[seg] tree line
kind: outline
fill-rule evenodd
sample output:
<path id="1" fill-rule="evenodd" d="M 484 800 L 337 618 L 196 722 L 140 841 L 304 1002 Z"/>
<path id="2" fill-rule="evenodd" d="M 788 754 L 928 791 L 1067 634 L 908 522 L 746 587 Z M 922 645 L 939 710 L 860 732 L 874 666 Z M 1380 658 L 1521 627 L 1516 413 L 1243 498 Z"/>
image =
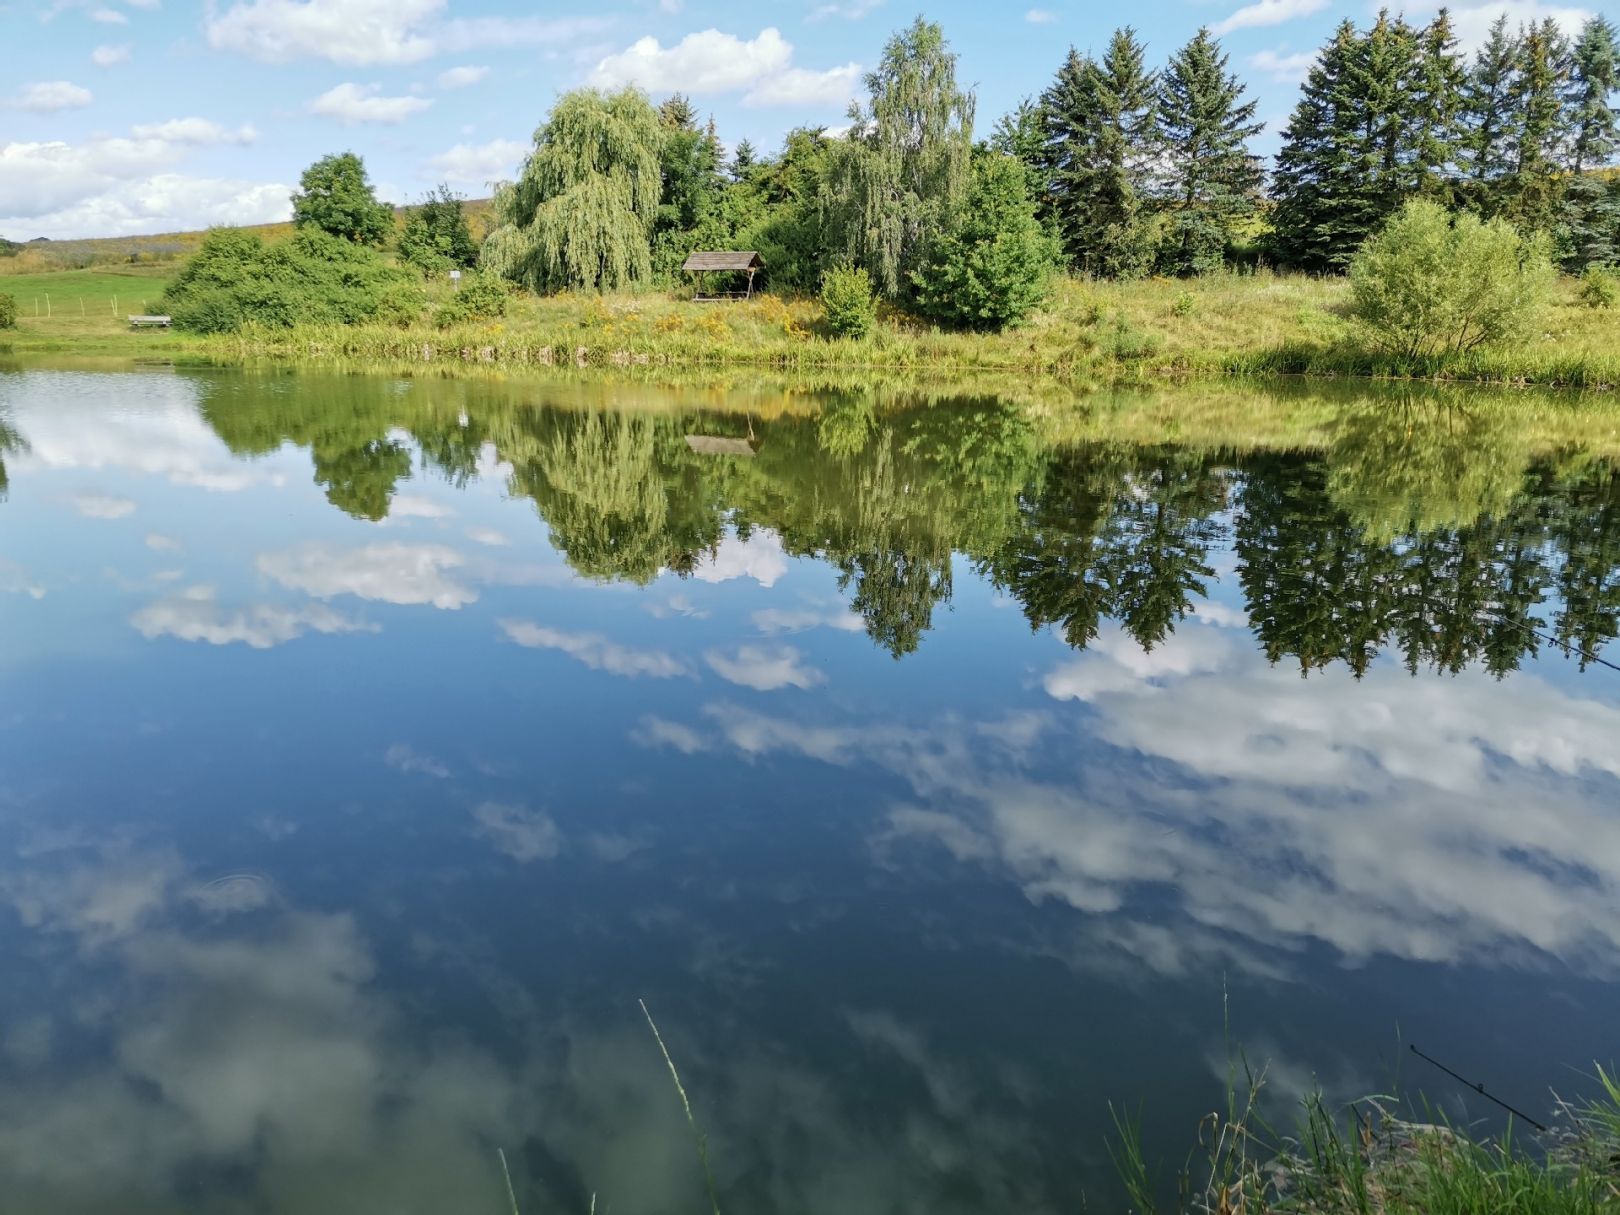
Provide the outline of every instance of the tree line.
<path id="1" fill-rule="evenodd" d="M 204 414 L 232 451 L 247 454 L 278 450 L 286 441 L 310 448 L 314 477 L 334 506 L 360 518 L 383 519 L 416 461 L 401 432 L 415 440 L 421 464 L 459 485 L 476 478 L 488 444 L 510 468 L 508 492 L 533 502 L 553 544 L 582 576 L 640 583 L 697 569 L 729 533 L 769 527 L 789 553 L 827 562 L 874 643 L 898 657 L 916 650 L 952 595 L 956 555 L 1021 606 L 1032 629 L 1054 629 L 1082 649 L 1112 620 L 1145 649 L 1161 644 L 1212 590 L 1216 552 L 1231 546 L 1250 626 L 1268 658 L 1308 672 L 1340 664 L 1360 675 L 1382 651 L 1398 654 L 1407 668 L 1458 671 L 1476 664 L 1503 676 L 1547 645 L 1596 654 L 1620 635 L 1620 469 L 1603 460 L 1502 460 L 1501 418 L 1418 397 L 1394 405 L 1404 425 L 1391 428 L 1386 398 L 1347 408 L 1329 451 L 1233 453 L 1106 441 L 1054 448 L 1035 431 L 1025 411 L 996 399 L 959 397 L 916 408 L 881 408 L 872 392 L 828 392 L 812 417 L 749 420 L 730 414 L 627 413 L 522 407 L 469 397 L 456 409 L 402 406 L 398 395 L 345 380 L 322 392 L 203 403 Z M 755 436 L 754 459 L 724 459 L 695 452 L 685 438 L 693 433 Z"/>
<path id="2" fill-rule="evenodd" d="M 1262 128 L 1246 87 L 1207 28 L 1155 68 L 1135 30 L 1119 29 L 1099 56 L 1071 49 L 1049 85 L 974 140 L 975 98 L 956 81 L 956 59 L 939 26 L 919 19 L 890 40 L 839 138 L 820 128 L 795 128 L 772 157 L 741 141 L 728 161 L 715 127 L 678 94 L 656 109 L 638 92 L 565 94 L 540 129 L 520 177 L 497 195 L 498 226 L 485 253 L 489 264 L 538 291 L 672 280 L 691 248 L 757 248 L 776 287 L 812 291 L 835 263 L 862 267 L 880 295 L 941 320 L 995 326 L 1028 310 L 1030 285 L 1050 264 L 1101 277 L 1199 273 L 1255 259 L 1312 272 L 1342 272 L 1357 249 L 1410 199 L 1426 199 L 1547 236 L 1563 266 L 1575 270 L 1620 259 L 1620 174 L 1614 170 L 1620 57 L 1614 25 L 1593 16 L 1572 43 L 1551 18 L 1513 30 L 1502 17 L 1471 59 L 1460 52 L 1450 14 L 1443 10 L 1421 27 L 1385 11 L 1364 29 L 1343 21 L 1312 64 L 1270 173 L 1250 146 Z M 961 295 L 982 293 L 964 310 Z"/>

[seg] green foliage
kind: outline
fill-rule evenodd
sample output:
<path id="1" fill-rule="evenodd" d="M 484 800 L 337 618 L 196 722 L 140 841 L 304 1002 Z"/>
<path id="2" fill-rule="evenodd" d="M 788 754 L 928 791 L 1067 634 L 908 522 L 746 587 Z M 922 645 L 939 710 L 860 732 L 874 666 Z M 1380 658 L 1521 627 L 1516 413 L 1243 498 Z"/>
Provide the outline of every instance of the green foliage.
<path id="1" fill-rule="evenodd" d="M 1160 267 L 1175 274 L 1200 274 L 1219 268 L 1238 225 L 1254 214 L 1262 174 L 1246 143 L 1265 126 L 1254 120 L 1257 102 L 1242 100 L 1246 87 L 1226 70 L 1229 58 L 1206 27 L 1173 57 L 1160 79 L 1157 101 L 1161 159 L 1166 167 L 1162 203 L 1169 213 L 1169 230 L 1160 252 Z"/>
<path id="2" fill-rule="evenodd" d="M 611 290 L 646 281 L 652 274 L 650 236 L 661 197 L 664 126 L 645 95 L 630 88 L 611 94 L 585 88 L 562 95 L 535 136 L 535 146 L 515 182 L 501 186 L 493 203 L 498 225 L 487 238 L 481 257 L 485 268 L 538 292 L 577 288 Z"/>
<path id="3" fill-rule="evenodd" d="M 787 134 L 781 151 L 771 162 L 753 167 L 747 180 L 727 195 L 738 212 L 738 247 L 759 251 L 766 266 L 766 273 L 773 289 L 811 293 L 817 290 L 827 263 L 830 239 L 823 197 L 829 159 L 828 142 L 821 128 L 796 128 Z"/>
<path id="4" fill-rule="evenodd" d="M 1191 292 L 1182 291 L 1176 297 L 1171 306 L 1171 314 L 1177 317 L 1190 317 L 1197 309 L 1197 299 Z"/>
<path id="5" fill-rule="evenodd" d="M 851 105 L 849 135 L 831 147 L 826 202 L 833 219 L 833 233 L 844 241 L 846 255 L 869 270 L 878 289 L 889 298 L 901 297 L 912 283 L 911 274 L 930 259 L 935 243 L 948 227 L 970 181 L 974 96 L 956 86 L 956 60 L 939 26 L 919 19 L 888 41 L 877 69 L 866 77 L 869 103 Z"/>
<path id="6" fill-rule="evenodd" d="M 1526 239 L 1503 220 L 1482 221 L 1468 213 L 1453 216 L 1436 203 L 1413 199 L 1357 254 L 1350 271 L 1355 314 L 1382 347 L 1409 360 L 1459 354 L 1502 341 L 1524 331 L 1546 299 L 1555 274 L 1542 239 Z"/>
<path id="7" fill-rule="evenodd" d="M 313 228 L 357 244 L 380 246 L 393 229 L 393 210 L 377 200 L 361 158 L 352 152 L 325 156 L 308 167 L 302 175 L 299 190 L 291 196 L 294 225 L 300 228 Z"/>
<path id="8" fill-rule="evenodd" d="M 8 293 L 0 293 L 0 329 L 8 329 L 15 328 L 18 314 L 16 297 Z"/>
<path id="9" fill-rule="evenodd" d="M 511 293 L 505 280 L 489 273 L 475 273 L 461 280 L 456 291 L 435 310 L 432 322 L 440 328 L 471 321 L 499 318 L 506 314 Z"/>
<path id="10" fill-rule="evenodd" d="M 712 123 L 700 130 L 689 98 L 676 93 L 658 109 L 664 132 L 660 156 L 661 192 L 652 234 L 652 263 L 654 276 L 665 283 L 677 280 L 682 262 L 696 248 L 729 248 L 733 232 L 732 225 L 726 222 L 723 198 L 725 184 L 721 172 L 722 148 Z"/>
<path id="11" fill-rule="evenodd" d="M 1591 266 L 1582 275 L 1580 297 L 1587 306 L 1597 309 L 1610 309 L 1620 302 L 1620 272 L 1605 267 Z"/>
<path id="12" fill-rule="evenodd" d="M 1019 322 L 1044 300 L 1057 255 L 1055 243 L 1036 220 L 1022 165 L 1013 157 L 987 152 L 975 157 L 973 182 L 955 223 L 935 248 L 929 261 L 912 275 L 915 311 L 947 324 L 968 329 L 994 331 Z"/>
<path id="13" fill-rule="evenodd" d="M 1157 234 L 1147 215 L 1152 170 L 1158 143 L 1156 74 L 1146 69 L 1144 48 L 1130 27 L 1116 31 L 1101 63 L 1071 50 L 1055 81 L 1042 96 L 1041 109 L 1047 138 L 1045 149 L 1058 226 L 1071 264 L 1086 272 L 1108 278 L 1135 278 L 1152 269 Z"/>
<path id="14" fill-rule="evenodd" d="M 398 249 L 401 259 L 430 276 L 455 268 L 471 268 L 478 260 L 478 247 L 466 220 L 461 197 L 452 192 L 447 184 L 441 184 L 434 193 L 428 195 L 409 217 L 400 235 Z"/>
<path id="15" fill-rule="evenodd" d="M 866 336 L 876 321 L 876 308 L 871 277 L 865 268 L 841 265 L 830 268 L 823 277 L 820 297 L 828 327 L 838 336 L 858 339 Z"/>
<path id="16" fill-rule="evenodd" d="M 368 321 L 408 321 L 416 318 L 422 307 L 422 294 L 407 271 L 388 265 L 375 251 L 313 228 L 303 229 L 290 240 L 268 246 L 257 234 L 236 229 L 213 230 L 165 292 L 159 305 L 180 329 L 198 333 L 230 333 L 249 325 L 282 330 L 298 324 L 352 324 Z"/>

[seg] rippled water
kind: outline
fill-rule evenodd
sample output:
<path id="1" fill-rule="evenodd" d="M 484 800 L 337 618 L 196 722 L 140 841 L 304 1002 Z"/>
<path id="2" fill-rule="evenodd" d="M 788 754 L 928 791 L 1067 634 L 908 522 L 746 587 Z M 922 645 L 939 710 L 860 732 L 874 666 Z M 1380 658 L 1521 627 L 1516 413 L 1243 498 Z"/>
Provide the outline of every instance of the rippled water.
<path id="1" fill-rule="evenodd" d="M 1584 450 L 1526 439 L 1484 399 L 1330 405 L 1325 441 L 1147 442 L 1128 401 L 1083 404 L 1084 424 L 1013 402 L 841 392 L 435 383 L 165 370 L 0 372 L 0 756 L 0 1208 L 21 1211 L 504 1211 L 503 1148 L 524 1212 L 705 1210 L 702 1175 L 678 1098 L 637 1001 L 656 1017 L 705 1131 L 723 1209 L 756 1213 L 1113 1209 L 1108 1105 L 1143 1108 L 1150 1142 L 1178 1161 L 1221 1094 L 1232 1044 L 1265 1061 L 1279 1109 L 1318 1080 L 1336 1098 L 1419 1086 L 1464 1119 L 1494 1111 L 1401 1055 L 1412 1041 L 1540 1115 L 1613 1048 L 1620 907 L 1620 674 L 1605 666 L 1620 609 L 1620 473 Z"/>

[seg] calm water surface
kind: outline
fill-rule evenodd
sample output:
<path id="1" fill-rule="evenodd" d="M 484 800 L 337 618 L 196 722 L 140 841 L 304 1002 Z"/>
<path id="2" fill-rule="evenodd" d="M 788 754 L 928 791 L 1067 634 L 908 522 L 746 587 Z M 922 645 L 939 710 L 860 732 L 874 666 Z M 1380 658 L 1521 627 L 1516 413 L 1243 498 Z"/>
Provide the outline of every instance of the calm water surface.
<path id="1" fill-rule="evenodd" d="M 742 1212 L 1071 1211 L 1120 1205 L 1104 1147 L 1109 1104 L 1144 1107 L 1150 1142 L 1178 1160 L 1223 1089 L 1226 1017 L 1283 1108 L 1316 1080 L 1337 1097 L 1419 1086 L 1464 1119 L 1493 1113 L 1402 1058 L 1413 1041 L 1541 1115 L 1613 1049 L 1620 948 L 1620 675 L 1542 638 L 1611 657 L 1620 603 L 1620 473 L 1580 452 L 1528 460 L 1491 431 L 1490 407 L 1347 406 L 1326 450 L 1246 452 L 1059 437 L 1048 418 L 993 401 L 422 383 L 165 370 L 0 372 L 0 760 L 0 1209 L 9 1212 L 497 1212 L 507 1208 L 496 1148 L 505 1149 L 523 1211 L 685 1212 L 707 1207 L 691 1135 L 637 1000 L 657 1018 L 704 1127 L 724 1209 Z"/>

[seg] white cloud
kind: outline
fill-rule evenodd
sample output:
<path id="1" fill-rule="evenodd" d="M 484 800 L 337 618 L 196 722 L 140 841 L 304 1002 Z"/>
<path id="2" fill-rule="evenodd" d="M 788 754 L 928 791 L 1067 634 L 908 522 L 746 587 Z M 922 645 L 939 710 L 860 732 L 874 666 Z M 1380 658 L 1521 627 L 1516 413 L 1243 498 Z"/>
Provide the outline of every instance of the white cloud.
<path id="1" fill-rule="evenodd" d="M 860 92 L 861 69 L 859 64 L 852 62 L 841 67 L 821 71 L 793 68 L 766 76 L 743 97 L 744 104 L 757 107 L 782 106 L 844 105 Z"/>
<path id="2" fill-rule="evenodd" d="M 561 850 L 562 837 L 553 820 L 543 812 L 528 810 L 522 807 L 485 801 L 471 812 L 477 825 L 476 834 L 494 844 L 499 851 L 522 863 L 555 858 Z"/>
<path id="3" fill-rule="evenodd" d="M 482 187 L 493 181 L 512 179 L 516 174 L 517 167 L 532 149 L 532 144 L 516 140 L 497 139 L 478 145 L 461 143 L 428 159 L 425 166 L 434 178 L 452 183 Z"/>
<path id="4" fill-rule="evenodd" d="M 240 643 L 255 649 L 266 649 L 295 639 L 310 631 L 326 634 L 376 630 L 375 626 L 353 620 L 323 605 L 314 604 L 296 608 L 271 604 L 250 604 L 228 611 L 221 610 L 212 587 L 196 586 L 177 595 L 154 602 L 136 612 L 129 621 L 147 639 L 168 635 L 184 641 L 199 641 L 218 646 Z"/>
<path id="5" fill-rule="evenodd" d="M 437 519 L 450 517 L 455 513 L 453 508 L 446 504 L 423 496 L 398 494 L 392 500 L 389 506 L 388 517 Z"/>
<path id="6" fill-rule="evenodd" d="M 317 58 L 354 66 L 411 64 L 441 53 L 453 53 L 480 47 L 553 47 L 608 27 L 608 18 L 487 17 L 446 20 L 447 0 L 243 0 L 218 13 L 210 13 L 206 22 L 207 39 L 212 48 L 237 52 L 276 64 L 302 58 Z"/>
<path id="7" fill-rule="evenodd" d="M 49 404 L 20 399 L 12 405 L 15 421 L 27 442 L 27 450 L 12 458 L 19 469 L 99 471 L 113 469 L 159 478 L 171 484 L 221 492 L 283 484 L 283 474 L 272 462 L 246 464 L 233 456 L 209 424 L 198 414 L 199 386 L 182 376 L 141 376 L 133 386 L 117 374 L 41 372 L 49 378 Z M 110 394 L 121 394 L 138 407 L 109 413 L 105 402 Z M 0 189 L 6 180 L 0 172 Z"/>
<path id="8" fill-rule="evenodd" d="M 669 747 L 689 755 L 708 750 L 709 744 L 697 731 L 684 724 L 654 717 L 646 717 L 631 738 L 640 745 L 651 748 Z"/>
<path id="9" fill-rule="evenodd" d="M 591 668 L 626 677 L 668 678 L 690 674 L 687 665 L 666 652 L 638 650 L 623 646 L 595 633 L 572 633 L 521 620 L 503 620 L 498 623 L 508 638 L 520 646 L 558 650 Z"/>
<path id="10" fill-rule="evenodd" d="M 712 552 L 704 554 L 693 567 L 692 576 L 698 580 L 709 583 L 718 583 L 744 577 L 753 579 L 764 587 L 770 587 L 787 572 L 787 561 L 779 536 L 770 529 L 754 528 L 745 540 L 728 531 Z"/>
<path id="11" fill-rule="evenodd" d="M 658 5 L 660 12 L 670 15 L 677 15 L 684 10 L 684 0 L 658 0 Z"/>
<path id="12" fill-rule="evenodd" d="M 145 543 L 148 548 L 157 551 L 175 551 L 181 547 L 178 540 L 158 533 L 149 533 L 145 538 Z"/>
<path id="13" fill-rule="evenodd" d="M 1491 0 L 1485 3 L 1461 4 L 1449 8 L 1460 51 L 1470 53 L 1485 43 L 1491 26 L 1499 17 L 1506 16 L 1510 29 L 1535 24 L 1551 17 L 1569 37 L 1577 35 L 1582 25 L 1596 14 L 1590 9 L 1578 6 L 1549 4 L 1539 0 Z M 1432 3 L 1423 5 L 1413 14 L 1431 15 L 1438 7 Z"/>
<path id="14" fill-rule="evenodd" d="M 590 75 L 590 83 L 598 87 L 614 88 L 632 85 L 656 92 L 677 90 L 691 94 L 720 93 L 744 89 L 771 73 L 783 71 L 791 64 L 792 48 L 776 28 L 766 28 L 755 39 L 746 41 L 713 28 L 688 35 L 672 47 L 664 48 L 655 37 L 644 37 L 622 52 L 603 58 Z"/>
<path id="15" fill-rule="evenodd" d="M 1328 0 L 1255 0 L 1257 2 L 1246 5 L 1212 26 L 1213 33 L 1223 35 L 1242 29 L 1274 26 L 1319 12 L 1328 6 Z"/>
<path id="16" fill-rule="evenodd" d="M 490 70 L 487 66 L 475 65 L 456 66 L 439 74 L 437 81 L 439 87 L 447 89 L 463 88 L 477 84 L 486 78 Z"/>
<path id="17" fill-rule="evenodd" d="M 81 494 L 74 496 L 71 500 L 74 507 L 80 515 L 89 518 L 111 520 L 123 518 L 134 513 L 138 505 L 132 500 L 120 497 L 94 494 Z"/>
<path id="18" fill-rule="evenodd" d="M 43 599 L 47 593 L 45 588 L 35 581 L 24 567 L 4 557 L 0 557 L 0 593 L 13 593 L 24 594 L 35 600 Z"/>
<path id="19" fill-rule="evenodd" d="M 768 608 L 753 612 L 750 618 L 756 629 L 765 634 L 793 633 L 821 627 L 850 632 L 862 632 L 866 626 L 858 614 L 841 607 L 833 610 Z"/>
<path id="20" fill-rule="evenodd" d="M 494 547 L 509 547 L 511 543 L 510 539 L 502 533 L 495 529 L 482 527 L 472 527 L 467 529 L 466 534 L 468 538 L 479 544 Z"/>
<path id="21" fill-rule="evenodd" d="M 457 582 L 451 573 L 463 564 L 460 554 L 443 545 L 375 544 L 349 549 L 312 542 L 294 549 L 259 555 L 258 570 L 281 584 L 322 599 L 346 595 L 398 605 L 429 605 L 446 610 L 456 610 L 477 600 L 477 592 Z"/>
<path id="22" fill-rule="evenodd" d="M 1024 19 L 1028 23 L 1041 25 L 1054 23 L 1058 20 L 1058 16 L 1052 9 L 1032 8 L 1025 12 Z"/>
<path id="23" fill-rule="evenodd" d="M 11 103 L 16 107 L 36 113 L 50 113 L 88 106 L 94 100 L 91 90 L 64 80 L 36 82 L 23 85 Z"/>
<path id="24" fill-rule="evenodd" d="M 809 13 L 806 20 L 812 23 L 834 17 L 849 20 L 859 20 L 882 6 L 885 0 L 841 0 L 841 2 L 825 3 L 818 6 Z"/>
<path id="25" fill-rule="evenodd" d="M 609 89 L 631 84 L 653 92 L 679 91 L 694 95 L 742 92 L 745 104 L 756 106 L 842 104 L 855 93 L 861 69 L 854 63 L 820 72 L 792 66 L 793 48 L 775 27 L 768 27 L 750 41 L 712 28 L 690 34 L 668 48 L 649 35 L 621 52 L 602 58 L 590 75 L 590 84 Z"/>
<path id="26" fill-rule="evenodd" d="M 433 103 L 430 99 L 408 96 L 387 97 L 380 94 L 381 85 L 346 82 L 333 87 L 309 103 L 311 111 L 347 124 L 370 123 L 396 125 L 411 116 L 429 108 Z"/>
<path id="27" fill-rule="evenodd" d="M 406 743 L 397 743 L 390 746 L 384 754 L 384 763 L 406 774 L 422 774 L 442 779 L 448 778 L 451 774 L 447 766 L 435 757 L 417 752 Z"/>
<path id="28" fill-rule="evenodd" d="M 0 229 L 9 234 L 58 238 L 116 235 L 278 221 L 289 216 L 288 185 L 201 177 L 156 170 L 181 158 L 183 145 L 156 138 L 98 138 L 77 145 L 56 141 L 0 144 Z"/>
<path id="29" fill-rule="evenodd" d="M 820 670 L 802 665 L 803 655 L 793 647 L 774 647 L 742 645 L 733 654 L 710 650 L 705 655 L 706 662 L 716 673 L 729 682 L 761 691 L 776 690 L 785 687 L 810 688 L 824 682 L 825 676 Z"/>
<path id="30" fill-rule="evenodd" d="M 245 124 L 233 130 L 211 120 L 199 117 L 187 117 L 155 123 L 139 124 L 132 127 L 132 134 L 138 139 L 162 141 L 171 144 L 199 146 L 226 144 L 246 145 L 255 142 L 258 136 L 254 127 Z"/>
<path id="31" fill-rule="evenodd" d="M 445 0 L 249 0 L 208 16 L 205 30 L 211 48 L 238 52 L 270 62 L 283 62 L 302 57 L 320 58 L 351 65 L 415 63 L 435 53 L 436 45 L 423 26 L 445 9 Z"/>
<path id="32" fill-rule="evenodd" d="M 1265 48 L 1249 57 L 1250 66 L 1280 83 L 1299 83 L 1305 79 L 1317 58 L 1317 53 L 1313 51 L 1288 53 Z"/>
<path id="33" fill-rule="evenodd" d="M 102 24 L 119 25 L 128 25 L 128 17 L 118 10 L 107 8 L 97 8 L 90 13 L 91 20 Z"/>
<path id="34" fill-rule="evenodd" d="M 93 64 L 99 67 L 107 67 L 127 62 L 131 59 L 131 46 L 125 45 L 100 45 L 93 49 L 90 57 Z"/>

